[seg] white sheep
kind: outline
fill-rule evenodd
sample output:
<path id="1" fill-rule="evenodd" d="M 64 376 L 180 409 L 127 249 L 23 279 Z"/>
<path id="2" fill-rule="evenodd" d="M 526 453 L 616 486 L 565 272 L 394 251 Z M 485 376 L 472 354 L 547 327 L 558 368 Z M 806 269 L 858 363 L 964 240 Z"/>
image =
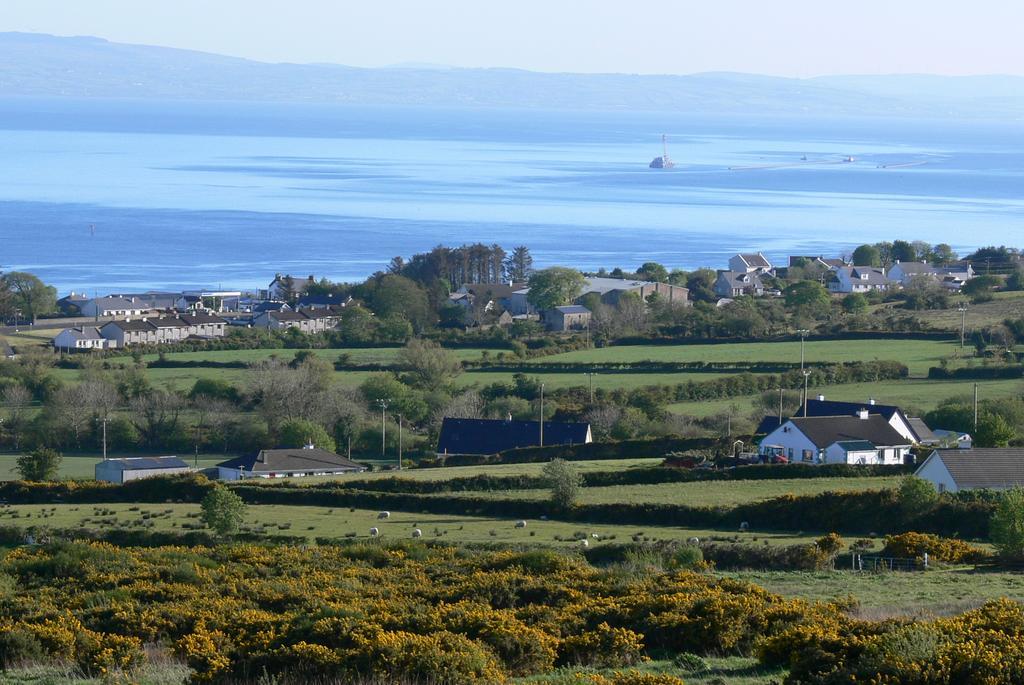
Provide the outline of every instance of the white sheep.
<path id="1" fill-rule="evenodd" d="M 379 535 L 379 531 L 378 528 L 374 527 L 369 530 L 370 536 L 375 537 Z"/>
<path id="2" fill-rule="evenodd" d="M 515 523 L 515 528 L 519 529 L 524 528 L 526 528 L 526 524 L 527 525 L 525 520 L 520 520 Z"/>
<path id="3" fill-rule="evenodd" d="M 391 514 L 387 511 L 383 511 L 378 513 L 377 517 L 380 521 L 381 520 L 389 519 Z"/>
<path id="4" fill-rule="evenodd" d="M 688 543 L 692 545 L 698 545 L 700 542 L 699 538 L 695 537 L 691 537 L 688 539 Z"/>
<path id="5" fill-rule="evenodd" d="M 589 540 L 585 539 L 581 540 L 581 546 L 587 548 L 585 547 L 589 547 Z"/>
<path id="6" fill-rule="evenodd" d="M 592 533 L 591 536 L 594 539 L 600 539 L 600 535 L 597 533 Z"/>
<path id="7" fill-rule="evenodd" d="M 422 530 L 417 528 L 412 531 L 412 537 L 414 538 L 418 538 L 422 537 Z"/>

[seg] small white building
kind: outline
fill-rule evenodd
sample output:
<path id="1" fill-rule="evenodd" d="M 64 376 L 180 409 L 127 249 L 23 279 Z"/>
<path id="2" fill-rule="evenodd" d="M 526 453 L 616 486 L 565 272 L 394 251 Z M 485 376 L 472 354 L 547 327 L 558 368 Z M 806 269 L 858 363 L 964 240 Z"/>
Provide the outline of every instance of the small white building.
<path id="1" fill-rule="evenodd" d="M 138 479 L 188 473 L 193 470 L 182 460 L 175 456 L 160 456 L 158 457 L 137 457 L 109 459 L 98 462 L 95 466 L 95 480 L 119 484 Z"/>
<path id="2" fill-rule="evenodd" d="M 764 295 L 765 289 L 758 272 L 734 271 L 719 272 L 714 287 L 715 293 L 721 298 L 731 299 L 743 296 L 750 296 L 759 297 Z"/>
<path id="3" fill-rule="evenodd" d="M 760 445 L 759 453 L 763 459 L 769 460 L 775 457 L 785 457 L 790 463 L 827 464 L 899 465 L 905 463 L 913 443 L 890 425 L 886 418 L 878 414 L 871 414 L 866 408 L 858 411 L 855 416 L 828 416 L 791 418 L 765 436 Z"/>
<path id="4" fill-rule="evenodd" d="M 260 450 L 257 454 L 235 458 L 221 463 L 217 465 L 219 479 L 229 481 L 253 478 L 269 479 L 275 478 L 317 476 L 362 472 L 367 470 L 365 466 L 329 451 L 309 445 L 302 448 Z"/>
<path id="5" fill-rule="evenodd" d="M 865 293 L 873 291 L 887 291 L 891 284 L 884 270 L 871 267 L 854 266 L 837 268 L 834 272 L 834 278 L 828 282 L 829 290 L 834 293 Z"/>
<path id="6" fill-rule="evenodd" d="M 139 316 L 148 312 L 150 308 L 144 303 L 138 303 L 126 298 L 111 296 L 95 298 L 82 302 L 78 305 L 82 316 L 97 318 L 104 317 L 132 317 Z"/>
<path id="7" fill-rule="evenodd" d="M 97 327 L 88 327 L 84 326 L 65 329 L 52 339 L 52 345 L 57 351 L 92 350 L 107 349 L 108 341 L 101 335 Z"/>
<path id="8" fill-rule="evenodd" d="M 973 448 L 969 449 L 939 449 L 934 451 L 923 462 L 914 475 L 931 483 L 937 491 L 954 493 L 963 490 L 983 489 L 1004 490 L 1024 486 L 1024 448 Z"/>
<path id="9" fill-rule="evenodd" d="M 774 268 L 772 264 L 762 253 L 738 254 L 729 259 L 729 271 L 745 273 L 771 274 Z"/>

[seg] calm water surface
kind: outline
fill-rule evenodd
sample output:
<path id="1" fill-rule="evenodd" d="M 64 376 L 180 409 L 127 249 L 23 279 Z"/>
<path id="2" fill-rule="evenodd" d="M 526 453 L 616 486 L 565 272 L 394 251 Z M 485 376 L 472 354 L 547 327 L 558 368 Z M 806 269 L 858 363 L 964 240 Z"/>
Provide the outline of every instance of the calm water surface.
<path id="1" fill-rule="evenodd" d="M 384 266 L 391 257 L 468 241 L 530 246 L 539 264 L 566 263 L 583 268 L 634 267 L 651 258 L 672 267 L 722 266 L 733 252 L 760 250 L 777 259 L 793 253 L 836 254 L 862 242 L 901 238 L 948 242 L 963 250 L 986 244 L 1024 245 L 1024 124 L 931 121 L 698 119 L 675 113 L 587 113 L 265 104 L 0 99 L 0 269 L 31 269 L 64 290 L 263 286 L 277 271 L 357 280 Z M 660 150 L 660 133 L 668 133 L 676 169 L 656 172 L 646 165 Z"/>

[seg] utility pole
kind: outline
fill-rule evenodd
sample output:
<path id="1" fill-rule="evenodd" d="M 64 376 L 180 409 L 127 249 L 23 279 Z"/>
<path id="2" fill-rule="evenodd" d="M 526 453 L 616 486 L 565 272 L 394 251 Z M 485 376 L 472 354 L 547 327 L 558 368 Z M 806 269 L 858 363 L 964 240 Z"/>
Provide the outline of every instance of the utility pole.
<path id="1" fill-rule="evenodd" d="M 961 314 L 962 319 L 960 337 L 960 349 L 962 355 L 965 345 L 965 328 L 967 307 L 967 303 L 962 303 L 958 308 L 958 310 Z"/>
<path id="2" fill-rule="evenodd" d="M 974 385 L 974 414 L 973 419 L 974 433 L 977 434 L 978 424 L 978 416 L 979 394 L 979 386 L 976 382 Z"/>
<path id="3" fill-rule="evenodd" d="M 800 368 L 803 373 L 805 366 L 805 350 L 804 346 L 806 337 L 810 331 L 806 329 L 800 329 L 796 332 L 800 335 Z"/>
<path id="4" fill-rule="evenodd" d="M 589 401 L 592 406 L 594 402 L 594 395 L 593 378 L 596 374 L 593 372 L 588 372 L 584 375 L 587 375 L 589 380 Z"/>
<path id="5" fill-rule="evenodd" d="M 403 437 L 402 430 L 402 414 L 397 414 L 399 432 L 398 455 L 398 470 L 402 470 L 402 450 L 403 446 L 402 437 Z"/>
<path id="6" fill-rule="evenodd" d="M 540 411 L 539 446 L 543 447 L 544 445 L 544 385 L 543 382 L 540 386 Z"/>
<path id="7" fill-rule="evenodd" d="M 784 392 L 784 388 L 780 383 L 779 408 L 778 416 L 779 420 L 779 424 L 781 427 L 783 420 L 783 412 Z"/>
<path id="8" fill-rule="evenodd" d="M 381 454 L 382 460 L 385 456 L 386 452 L 386 412 L 390 399 L 378 399 L 377 402 L 381 408 L 382 414 L 382 433 Z"/>
<path id="9" fill-rule="evenodd" d="M 804 389 L 803 396 L 804 394 L 803 411 L 803 417 L 806 418 L 808 413 L 808 387 L 809 377 L 811 372 L 808 370 L 803 371 L 804 381 Z"/>
<path id="10" fill-rule="evenodd" d="M 107 460 L 107 426 L 108 418 L 104 417 L 102 420 L 102 451 L 103 461 Z"/>

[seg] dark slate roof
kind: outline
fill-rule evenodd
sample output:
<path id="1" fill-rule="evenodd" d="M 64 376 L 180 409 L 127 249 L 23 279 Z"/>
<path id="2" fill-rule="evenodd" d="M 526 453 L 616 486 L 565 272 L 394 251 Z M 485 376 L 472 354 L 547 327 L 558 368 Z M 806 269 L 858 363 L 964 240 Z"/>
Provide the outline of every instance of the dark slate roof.
<path id="1" fill-rule="evenodd" d="M 912 431 L 917 437 L 919 442 L 924 443 L 937 440 L 937 437 L 922 419 L 917 417 L 907 417 L 907 421 Z"/>
<path id="2" fill-rule="evenodd" d="M 253 314 L 257 314 L 269 311 L 286 311 L 292 309 L 287 303 L 272 301 L 265 301 L 263 302 L 259 302 L 253 305 L 252 310 Z"/>
<path id="3" fill-rule="evenodd" d="M 319 294 L 315 295 L 305 294 L 298 301 L 298 307 L 321 306 L 325 306 L 343 304 L 352 299 L 347 296 L 343 296 L 336 294 Z"/>
<path id="4" fill-rule="evenodd" d="M 302 313 L 293 311 L 280 310 L 282 311 L 272 311 L 266 312 L 268 316 L 279 321 L 304 321 L 309 320 L 309 317 Z"/>
<path id="5" fill-rule="evenodd" d="M 866 440 L 879 447 L 903 445 L 908 444 L 907 439 L 902 436 L 880 415 L 872 414 L 865 419 L 855 416 L 836 416 L 797 418 L 792 418 L 791 422 L 819 448 L 825 448 L 834 443 L 855 440 Z"/>
<path id="6" fill-rule="evenodd" d="M 122 471 L 164 469 L 173 469 L 188 468 L 188 464 L 178 457 L 174 456 L 160 456 L 158 457 L 136 457 L 112 459 L 108 459 L 106 463 L 110 464 Z"/>
<path id="7" fill-rule="evenodd" d="M 565 305 L 553 308 L 561 314 L 589 314 L 590 310 L 583 306 L 579 305 Z"/>
<path id="8" fill-rule="evenodd" d="M 519 421 L 476 419 L 444 418 L 438 444 L 438 453 L 489 455 L 516 448 L 539 446 L 540 426 L 538 421 Z M 544 445 L 573 444 L 582 444 L 586 442 L 589 431 L 589 423 L 544 422 Z"/>
<path id="9" fill-rule="evenodd" d="M 935 450 L 926 462 L 934 458 L 940 458 L 959 489 L 1002 489 L 1024 486 L 1024 448 L 975 448 L 973 449 L 949 449 Z"/>
<path id="10" fill-rule="evenodd" d="M 845 451 L 868 451 L 876 449 L 876 447 L 872 442 L 864 440 L 850 440 L 846 441 L 841 441 L 836 444 L 840 445 Z"/>
<path id="11" fill-rule="evenodd" d="M 182 320 L 176 317 L 161 317 L 148 320 L 157 328 L 183 328 L 187 325 Z"/>
<path id="12" fill-rule="evenodd" d="M 745 263 L 752 267 L 765 268 L 770 268 L 771 266 L 770 262 L 760 253 L 752 254 L 739 254 Z"/>
<path id="13" fill-rule="evenodd" d="M 185 323 L 190 325 L 211 324 L 222 324 L 226 323 L 225 320 L 218 316 L 205 312 L 195 312 L 197 313 L 185 314 L 181 314 L 179 318 Z"/>
<path id="14" fill-rule="evenodd" d="M 272 473 L 327 471 L 366 471 L 365 466 L 329 451 L 317 448 L 287 448 L 263 450 L 255 454 L 236 458 L 220 463 L 218 467 L 237 469 L 252 473 Z"/>
<path id="15" fill-rule="evenodd" d="M 119 328 L 124 331 L 150 331 L 155 330 L 156 327 L 150 322 L 139 319 L 135 319 L 131 320 L 115 321 L 110 322 L 103 327 L 114 326 Z"/>
<path id="16" fill-rule="evenodd" d="M 780 421 L 778 416 L 765 416 L 755 430 L 755 434 L 766 435 L 779 427 L 782 422 Z"/>

